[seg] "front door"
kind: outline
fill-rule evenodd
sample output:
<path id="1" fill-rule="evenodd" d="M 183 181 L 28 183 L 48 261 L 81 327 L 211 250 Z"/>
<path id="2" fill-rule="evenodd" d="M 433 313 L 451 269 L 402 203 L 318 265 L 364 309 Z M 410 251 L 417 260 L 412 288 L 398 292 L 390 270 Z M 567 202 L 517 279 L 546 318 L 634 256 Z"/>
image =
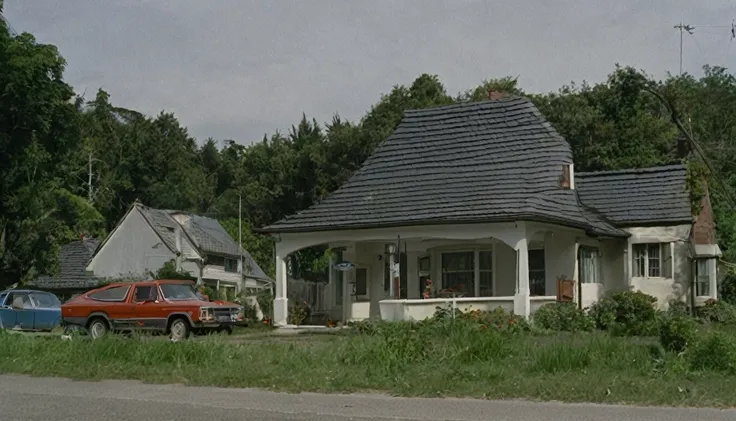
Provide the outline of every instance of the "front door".
<path id="1" fill-rule="evenodd" d="M 132 302 L 133 308 L 133 322 L 136 328 L 150 330 L 165 330 L 167 323 L 166 303 L 160 297 L 157 285 L 137 285 L 135 289 Z"/>
<path id="2" fill-rule="evenodd" d="M 6 304 L 4 311 L 7 311 L 9 305 L 11 314 L 7 316 L 3 318 L 3 325 L 7 328 L 19 327 L 20 329 L 27 330 L 33 329 L 34 325 L 34 309 L 28 293 L 9 292 L 5 302 Z M 11 322 L 6 324 L 6 317 L 7 317 L 7 322 Z"/>

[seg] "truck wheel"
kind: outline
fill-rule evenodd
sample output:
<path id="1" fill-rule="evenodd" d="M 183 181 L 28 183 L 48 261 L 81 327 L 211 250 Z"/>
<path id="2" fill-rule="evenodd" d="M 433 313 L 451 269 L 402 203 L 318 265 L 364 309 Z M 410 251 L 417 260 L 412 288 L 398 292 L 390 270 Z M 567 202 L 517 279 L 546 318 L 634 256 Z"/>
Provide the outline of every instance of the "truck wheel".
<path id="1" fill-rule="evenodd" d="M 97 339 L 107 334 L 109 330 L 109 325 L 108 327 L 107 321 L 102 318 L 98 317 L 93 319 L 90 323 L 88 327 L 89 334 L 93 339 Z"/>
<path id="2" fill-rule="evenodd" d="M 170 339 L 174 341 L 184 340 L 188 338 L 190 332 L 190 328 L 189 323 L 185 320 L 181 318 L 173 319 L 169 329 L 170 335 Z"/>

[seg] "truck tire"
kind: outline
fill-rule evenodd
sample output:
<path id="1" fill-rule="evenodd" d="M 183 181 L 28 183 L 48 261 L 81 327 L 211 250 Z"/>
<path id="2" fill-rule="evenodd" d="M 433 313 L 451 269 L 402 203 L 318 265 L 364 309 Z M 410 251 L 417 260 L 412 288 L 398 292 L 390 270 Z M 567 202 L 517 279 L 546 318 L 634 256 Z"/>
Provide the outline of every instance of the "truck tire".
<path id="1" fill-rule="evenodd" d="M 174 341 L 184 340 L 188 338 L 190 333 L 191 328 L 187 320 L 183 318 L 179 317 L 172 320 L 169 329 L 169 335 L 171 340 Z"/>

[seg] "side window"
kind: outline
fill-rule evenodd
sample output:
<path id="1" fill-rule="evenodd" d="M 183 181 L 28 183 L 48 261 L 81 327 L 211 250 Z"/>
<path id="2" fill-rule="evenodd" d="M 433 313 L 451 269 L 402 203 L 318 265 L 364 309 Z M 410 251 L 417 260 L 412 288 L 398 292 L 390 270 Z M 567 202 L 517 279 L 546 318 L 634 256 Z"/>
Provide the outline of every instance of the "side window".
<path id="1" fill-rule="evenodd" d="M 9 293 L 7 298 L 6 305 L 12 307 L 16 309 L 21 309 L 19 308 L 27 309 L 34 308 L 27 293 Z"/>
<path id="2" fill-rule="evenodd" d="M 47 293 L 31 293 L 31 297 L 36 304 L 37 307 L 44 308 L 57 308 L 61 306 L 61 303 L 55 295 Z"/>
<path id="3" fill-rule="evenodd" d="M 0 305 L 4 305 L 4 301 L 7 295 L 6 293 L 2 293 L 1 295 L 0 293 Z"/>
<path id="4" fill-rule="evenodd" d="M 137 286 L 135 289 L 134 302 L 141 302 L 152 299 L 156 299 L 157 292 L 156 287 L 147 285 L 148 286 Z"/>
<path id="5" fill-rule="evenodd" d="M 101 301 L 124 301 L 127 296 L 130 286 L 117 286 L 93 293 L 89 295 L 89 299 L 90 298 Z"/>

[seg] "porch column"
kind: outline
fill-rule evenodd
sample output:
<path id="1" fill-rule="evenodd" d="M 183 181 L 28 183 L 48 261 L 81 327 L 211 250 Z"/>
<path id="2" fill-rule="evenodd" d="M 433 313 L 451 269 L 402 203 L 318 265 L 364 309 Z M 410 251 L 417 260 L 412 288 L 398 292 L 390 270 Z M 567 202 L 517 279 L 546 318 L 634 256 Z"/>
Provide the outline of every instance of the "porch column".
<path id="1" fill-rule="evenodd" d="M 530 314 L 530 299 L 529 276 L 528 251 L 528 241 L 526 238 L 522 238 L 517 242 L 516 251 L 517 256 L 516 260 L 517 264 L 517 284 L 516 293 L 514 299 L 514 313 L 521 316 L 528 318 Z"/>
<path id="2" fill-rule="evenodd" d="M 288 323 L 288 310 L 287 287 L 287 273 L 286 256 L 281 255 L 285 253 L 279 253 L 278 248 L 275 263 L 276 274 L 275 278 L 275 296 L 273 306 L 273 322 L 274 326 L 286 326 Z"/>

